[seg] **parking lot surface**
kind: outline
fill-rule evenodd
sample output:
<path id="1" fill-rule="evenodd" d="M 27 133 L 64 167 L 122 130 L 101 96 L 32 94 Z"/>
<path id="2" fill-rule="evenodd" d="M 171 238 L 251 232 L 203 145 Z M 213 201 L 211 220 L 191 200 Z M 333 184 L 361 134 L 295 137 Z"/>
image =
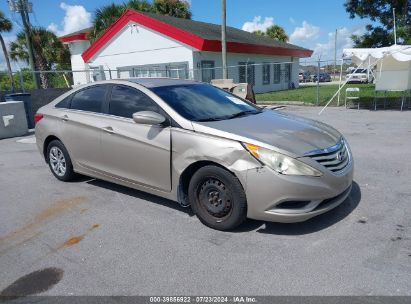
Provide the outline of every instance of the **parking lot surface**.
<path id="1" fill-rule="evenodd" d="M 292 224 L 267 223 L 249 220 L 234 232 L 219 232 L 203 226 L 191 212 L 170 201 L 113 184 L 88 178 L 81 178 L 74 182 L 64 183 L 54 178 L 38 152 L 32 136 L 0 140 L 0 295 L 6 295 L 15 292 L 22 294 L 35 293 L 50 295 L 411 295 L 411 112 L 354 110 L 331 108 L 318 117 L 319 107 L 287 107 L 285 111 L 320 120 L 332 125 L 342 132 L 350 143 L 355 161 L 355 183 L 349 198 L 336 209 L 304 223 Z M 41 287 L 33 291 L 33 285 Z"/>

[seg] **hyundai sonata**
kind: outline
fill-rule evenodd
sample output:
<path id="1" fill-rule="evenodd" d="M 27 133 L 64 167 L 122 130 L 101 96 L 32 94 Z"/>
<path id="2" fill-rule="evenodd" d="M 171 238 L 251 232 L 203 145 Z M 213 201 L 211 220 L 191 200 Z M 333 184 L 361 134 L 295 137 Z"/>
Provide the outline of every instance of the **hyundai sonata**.
<path id="1" fill-rule="evenodd" d="M 176 201 L 184 206 L 190 206 L 199 219 L 206 225 L 215 229 L 224 230 L 232 229 L 248 218 L 267 221 L 286 222 L 301 222 L 332 209 L 344 201 L 350 193 L 353 176 L 353 159 L 348 143 L 338 131 L 323 123 L 275 111 L 260 108 L 236 96 L 208 84 L 185 80 L 148 78 L 97 82 L 75 88 L 40 109 L 35 116 L 37 145 L 55 177 L 62 181 L 69 181 L 78 173 L 137 189 Z"/>

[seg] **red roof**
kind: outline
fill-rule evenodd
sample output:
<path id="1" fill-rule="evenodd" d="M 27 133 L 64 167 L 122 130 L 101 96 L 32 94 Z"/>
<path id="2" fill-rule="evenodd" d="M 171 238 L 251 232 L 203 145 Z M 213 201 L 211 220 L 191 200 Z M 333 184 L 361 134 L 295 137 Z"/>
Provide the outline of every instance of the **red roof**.
<path id="1" fill-rule="evenodd" d="M 221 52 L 220 30 L 220 26 L 212 24 L 190 20 L 139 12 L 134 10 L 129 9 L 96 40 L 82 55 L 84 61 L 87 62 L 95 55 L 120 31 L 130 22 L 134 22 L 178 41 L 201 51 Z M 258 36 L 235 28 L 227 27 L 227 51 L 231 53 L 246 53 L 284 56 L 305 57 L 310 57 L 313 51 L 266 37 Z M 87 40 L 87 34 L 82 32 L 78 32 L 73 35 L 68 35 L 59 39 L 63 42 L 68 42 L 76 40 Z"/>

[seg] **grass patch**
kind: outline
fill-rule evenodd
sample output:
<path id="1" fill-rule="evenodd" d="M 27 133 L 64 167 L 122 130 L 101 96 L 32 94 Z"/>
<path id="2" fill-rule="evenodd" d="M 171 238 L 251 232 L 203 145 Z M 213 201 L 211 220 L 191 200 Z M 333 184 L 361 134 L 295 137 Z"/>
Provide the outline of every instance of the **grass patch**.
<path id="1" fill-rule="evenodd" d="M 278 91 L 256 94 L 257 103 L 262 104 L 266 103 L 297 102 L 301 102 L 307 104 L 316 104 L 317 96 L 317 86 L 302 86 L 293 90 Z M 345 89 L 349 87 L 356 87 L 360 88 L 359 95 L 361 99 L 361 103 L 372 103 L 375 95 L 375 84 L 348 84 L 342 90 L 340 96 L 340 105 L 344 104 L 345 94 Z M 338 85 L 321 85 L 320 83 L 319 96 L 320 105 L 326 104 L 338 89 Z M 387 98 L 401 98 L 401 93 L 399 92 L 387 92 Z M 336 105 L 337 101 L 337 96 L 331 104 Z M 378 96 L 383 96 L 380 92 Z"/>

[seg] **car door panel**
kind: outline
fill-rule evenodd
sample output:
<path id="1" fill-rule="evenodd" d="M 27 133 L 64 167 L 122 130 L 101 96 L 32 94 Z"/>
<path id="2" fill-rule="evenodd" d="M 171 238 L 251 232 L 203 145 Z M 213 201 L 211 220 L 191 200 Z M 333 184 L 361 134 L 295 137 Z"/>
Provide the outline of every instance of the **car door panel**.
<path id="1" fill-rule="evenodd" d="M 69 152 L 73 161 L 77 165 L 94 169 L 98 169 L 101 165 L 102 161 L 101 148 L 101 132 L 104 125 L 98 117 L 102 115 L 94 115 L 90 113 L 72 110 L 68 110 L 63 112 L 66 117 L 62 118 L 61 138 Z"/>
<path id="2" fill-rule="evenodd" d="M 99 169 L 102 163 L 101 144 L 101 134 L 104 124 L 101 120 L 103 106 L 106 101 L 109 86 L 106 85 L 90 86 L 83 90 L 76 92 L 70 101 L 69 108 L 61 111 L 59 119 L 61 120 L 61 140 L 68 150 L 73 161 L 74 167 L 79 166 L 95 169 Z"/>
<path id="3" fill-rule="evenodd" d="M 154 188 L 167 191 L 171 191 L 170 160 L 170 127 L 153 126 L 136 124 L 133 120 L 104 117 L 106 128 L 111 126 L 110 131 L 102 132 L 102 143 L 103 171 L 113 176 L 129 180 L 131 182 L 140 184 Z"/>
<path id="4" fill-rule="evenodd" d="M 171 172 L 170 168 L 171 154 L 171 128 L 158 125 L 148 125 L 135 123 L 131 118 L 134 112 L 149 110 L 154 111 L 160 111 L 159 107 L 147 96 L 141 92 L 133 88 L 122 86 L 113 86 L 109 100 L 108 115 L 102 119 L 104 123 L 101 141 L 103 163 L 103 171 L 112 176 L 128 180 L 128 181 L 164 191 L 171 191 Z"/>

